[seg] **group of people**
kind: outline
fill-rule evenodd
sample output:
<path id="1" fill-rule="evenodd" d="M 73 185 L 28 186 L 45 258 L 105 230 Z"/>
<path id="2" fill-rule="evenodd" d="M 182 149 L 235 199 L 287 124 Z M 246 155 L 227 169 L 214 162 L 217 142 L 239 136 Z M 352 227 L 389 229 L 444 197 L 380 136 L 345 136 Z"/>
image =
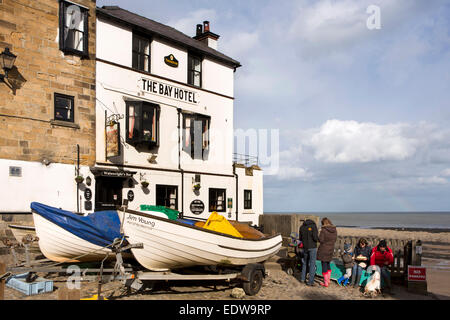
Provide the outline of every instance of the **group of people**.
<path id="1" fill-rule="evenodd" d="M 321 261 L 323 280 L 320 285 L 324 287 L 328 287 L 331 276 L 331 262 L 333 259 L 335 244 L 337 237 L 337 229 L 332 223 L 330 219 L 325 217 L 321 221 L 321 229 L 319 233 L 316 223 L 309 219 L 305 220 L 299 230 L 299 240 L 303 248 L 301 277 L 300 281 L 310 286 L 314 286 L 314 281 L 316 270 L 316 260 Z M 391 286 L 390 277 L 388 266 L 392 264 L 394 259 L 392 251 L 387 245 L 385 240 L 381 240 L 375 248 L 370 248 L 368 242 L 365 238 L 361 238 L 353 249 L 349 243 L 344 243 L 344 250 L 341 255 L 342 261 L 346 272 L 337 280 L 339 285 L 347 286 L 349 282 L 355 287 L 359 287 L 362 274 L 371 265 L 378 265 L 381 271 L 381 275 L 384 280 L 387 289 L 390 290 Z M 306 276 L 309 272 L 309 281 L 306 283 Z"/>

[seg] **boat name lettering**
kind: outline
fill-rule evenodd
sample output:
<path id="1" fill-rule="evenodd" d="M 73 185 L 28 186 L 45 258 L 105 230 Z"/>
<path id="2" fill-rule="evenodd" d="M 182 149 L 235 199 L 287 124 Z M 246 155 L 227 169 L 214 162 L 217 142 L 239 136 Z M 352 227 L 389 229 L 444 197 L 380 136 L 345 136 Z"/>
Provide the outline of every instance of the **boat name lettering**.
<path id="1" fill-rule="evenodd" d="M 151 226 L 149 227 L 154 228 L 155 226 L 155 222 L 144 218 L 139 216 L 140 217 L 132 216 L 134 215 L 130 215 L 126 218 L 132 223 L 137 223 L 144 224 L 147 226 Z"/>

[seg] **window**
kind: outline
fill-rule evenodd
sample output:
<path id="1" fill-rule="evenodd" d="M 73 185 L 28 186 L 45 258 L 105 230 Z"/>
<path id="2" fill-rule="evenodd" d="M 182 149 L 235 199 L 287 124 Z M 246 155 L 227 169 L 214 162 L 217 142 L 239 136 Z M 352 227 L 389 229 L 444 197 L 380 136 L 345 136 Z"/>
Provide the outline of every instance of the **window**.
<path id="1" fill-rule="evenodd" d="M 86 57 L 88 56 L 88 9 L 65 1 L 60 1 L 59 27 L 60 41 L 60 50 L 66 53 L 74 54 Z"/>
<path id="2" fill-rule="evenodd" d="M 156 205 L 160 206 L 164 206 L 169 208 L 172 209 L 177 210 L 178 208 L 177 193 L 178 187 L 176 186 L 156 185 Z"/>
<path id="3" fill-rule="evenodd" d="M 201 87 L 202 83 L 202 76 L 201 78 L 202 70 L 202 63 L 200 58 L 195 56 L 189 55 L 188 58 L 188 84 L 195 85 L 193 86 Z"/>
<path id="4" fill-rule="evenodd" d="M 212 211 L 221 212 L 225 212 L 226 210 L 225 204 L 226 194 L 226 189 L 216 189 L 210 188 L 209 191 L 209 212 L 214 212 Z"/>
<path id="5" fill-rule="evenodd" d="M 141 101 L 126 101 L 126 142 L 133 145 L 142 144 L 146 144 L 150 146 L 159 146 L 159 117 L 160 109 L 158 105 L 153 104 Z"/>
<path id="6" fill-rule="evenodd" d="M 132 67 L 139 70 L 143 71 L 150 72 L 150 41 L 143 37 L 133 34 L 132 53 Z"/>
<path id="7" fill-rule="evenodd" d="M 250 190 L 244 190 L 244 209 L 252 209 L 252 191 Z"/>
<path id="8" fill-rule="evenodd" d="M 206 160 L 208 156 L 209 152 L 209 137 L 210 117 L 208 116 L 197 114 L 189 114 L 185 113 L 183 116 L 183 150 L 189 154 L 194 159 L 201 159 Z"/>
<path id="9" fill-rule="evenodd" d="M 69 96 L 57 93 L 55 93 L 54 96 L 54 119 L 57 120 L 70 122 L 74 122 L 74 98 L 73 96 Z"/>

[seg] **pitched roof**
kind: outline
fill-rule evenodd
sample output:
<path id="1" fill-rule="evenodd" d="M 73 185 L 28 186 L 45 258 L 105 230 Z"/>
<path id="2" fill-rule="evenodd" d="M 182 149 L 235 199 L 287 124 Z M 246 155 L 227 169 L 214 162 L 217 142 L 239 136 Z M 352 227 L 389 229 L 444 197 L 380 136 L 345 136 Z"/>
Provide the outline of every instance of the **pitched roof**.
<path id="1" fill-rule="evenodd" d="M 204 43 L 194 39 L 183 33 L 171 27 L 131 12 L 116 6 L 104 6 L 100 8 L 97 6 L 97 15 L 101 15 L 123 24 L 127 24 L 133 27 L 157 36 L 182 46 L 190 50 L 195 51 L 237 68 L 242 65 L 237 61 L 208 46 Z"/>

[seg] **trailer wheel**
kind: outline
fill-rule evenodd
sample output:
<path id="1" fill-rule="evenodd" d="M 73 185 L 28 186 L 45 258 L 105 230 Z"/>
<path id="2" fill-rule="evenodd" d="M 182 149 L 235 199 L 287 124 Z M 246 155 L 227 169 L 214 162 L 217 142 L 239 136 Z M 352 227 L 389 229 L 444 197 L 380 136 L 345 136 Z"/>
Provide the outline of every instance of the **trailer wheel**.
<path id="1" fill-rule="evenodd" d="M 254 268 L 250 271 L 248 281 L 243 283 L 243 288 L 246 294 L 250 296 L 256 295 L 258 293 L 262 286 L 263 279 L 263 275 L 262 271 Z"/>

